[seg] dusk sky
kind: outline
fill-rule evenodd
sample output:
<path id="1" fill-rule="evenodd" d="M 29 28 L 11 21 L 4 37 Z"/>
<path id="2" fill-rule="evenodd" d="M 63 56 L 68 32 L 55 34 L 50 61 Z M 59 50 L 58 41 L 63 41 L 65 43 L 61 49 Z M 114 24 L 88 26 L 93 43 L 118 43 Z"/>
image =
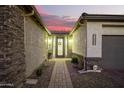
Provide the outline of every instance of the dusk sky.
<path id="1" fill-rule="evenodd" d="M 74 26 L 75 23 L 83 12 L 95 14 L 124 14 L 124 6 L 118 5 L 108 5 L 110 6 L 104 5 L 105 6 L 101 5 L 40 5 L 35 7 L 37 8 L 37 9 L 40 14 L 41 15 L 44 22 L 47 27 L 50 31 L 71 31 L 71 30 Z"/>

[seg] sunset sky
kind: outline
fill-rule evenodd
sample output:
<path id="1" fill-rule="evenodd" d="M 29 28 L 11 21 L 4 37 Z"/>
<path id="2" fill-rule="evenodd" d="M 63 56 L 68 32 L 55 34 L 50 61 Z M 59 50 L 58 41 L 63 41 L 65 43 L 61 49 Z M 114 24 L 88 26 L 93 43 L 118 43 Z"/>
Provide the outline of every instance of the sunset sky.
<path id="1" fill-rule="evenodd" d="M 124 14 L 124 6 L 118 5 L 108 5 L 110 6 L 104 5 L 105 6 L 101 5 L 102 6 L 98 5 L 40 5 L 36 6 L 36 7 L 42 18 L 45 24 L 50 31 L 65 32 L 71 31 L 71 30 L 74 26 L 75 23 L 83 12 L 95 14 Z"/>

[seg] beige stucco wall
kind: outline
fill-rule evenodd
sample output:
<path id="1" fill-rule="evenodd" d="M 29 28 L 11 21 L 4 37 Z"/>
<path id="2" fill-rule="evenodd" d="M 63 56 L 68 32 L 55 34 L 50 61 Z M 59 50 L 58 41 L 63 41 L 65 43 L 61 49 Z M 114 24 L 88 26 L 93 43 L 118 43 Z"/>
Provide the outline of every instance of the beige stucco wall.
<path id="1" fill-rule="evenodd" d="M 46 39 L 47 33 L 38 25 L 30 18 L 29 17 L 25 17 L 24 25 L 25 37 L 25 50 L 26 60 L 25 58 L 26 62 L 26 75 L 28 77 L 41 63 L 42 65 L 42 63 L 46 58 L 47 60 L 47 52 Z"/>
<path id="2" fill-rule="evenodd" d="M 65 57 L 67 57 L 67 48 L 68 50 L 67 46 L 67 42 L 68 38 L 67 40 L 67 35 L 65 35 Z"/>
<path id="3" fill-rule="evenodd" d="M 86 27 L 87 26 L 83 25 L 77 29 L 73 34 L 72 41 L 72 52 L 83 56 L 86 56 Z"/>
<path id="4" fill-rule="evenodd" d="M 103 27 L 102 34 L 103 35 L 124 35 L 124 27 Z M 123 25 L 124 25 L 124 24 L 123 23 Z"/>
<path id="5" fill-rule="evenodd" d="M 57 57 L 56 56 L 56 52 L 55 54 L 56 48 L 56 36 L 54 35 L 52 36 L 53 42 L 53 58 Z"/>
<path id="6" fill-rule="evenodd" d="M 120 22 L 122 23 L 116 22 L 87 22 L 87 57 L 102 57 L 102 35 L 124 35 L 124 27 L 105 27 L 102 25 L 124 25 L 124 23 Z M 92 43 L 92 35 L 95 34 L 96 34 L 96 46 L 93 46 Z"/>
<path id="7" fill-rule="evenodd" d="M 102 31 L 102 27 L 100 23 L 98 22 L 94 23 L 92 22 L 88 22 L 87 25 L 87 57 L 101 57 L 101 43 L 102 35 L 101 37 L 102 32 L 100 31 Z M 96 44 L 94 47 L 92 44 L 92 35 L 95 34 L 96 34 Z"/>
<path id="8" fill-rule="evenodd" d="M 68 35 L 67 40 L 67 57 L 72 57 L 72 46 L 73 40 L 72 35 Z"/>

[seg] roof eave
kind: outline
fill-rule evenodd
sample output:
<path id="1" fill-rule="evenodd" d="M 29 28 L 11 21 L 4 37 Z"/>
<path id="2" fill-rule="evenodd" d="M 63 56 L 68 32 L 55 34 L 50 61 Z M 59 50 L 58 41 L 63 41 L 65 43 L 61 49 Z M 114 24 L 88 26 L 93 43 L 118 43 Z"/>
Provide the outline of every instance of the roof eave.
<path id="1" fill-rule="evenodd" d="M 76 30 L 79 25 L 81 25 L 80 20 L 82 19 L 81 15 L 75 24 L 72 30 L 69 34 L 69 35 L 73 35 L 71 34 Z"/>
<path id="2" fill-rule="evenodd" d="M 83 13 L 79 18 L 77 22 L 76 22 L 74 27 L 70 33 L 69 35 L 73 35 L 71 34 L 76 30 L 78 25 L 82 25 L 80 23 L 80 21 L 84 21 L 85 20 L 95 22 L 93 21 L 98 22 L 103 22 L 101 21 L 107 22 L 111 22 L 109 21 L 114 22 L 124 22 L 124 15 L 119 15 L 105 14 L 91 14 Z"/>
<path id="3" fill-rule="evenodd" d="M 47 28 L 45 24 L 43 24 L 43 21 L 40 15 L 36 9 L 35 6 L 32 5 L 31 7 L 32 7 L 38 19 L 38 20 L 40 23 L 44 28 L 46 32 L 50 35 L 51 35 L 51 33 Z"/>

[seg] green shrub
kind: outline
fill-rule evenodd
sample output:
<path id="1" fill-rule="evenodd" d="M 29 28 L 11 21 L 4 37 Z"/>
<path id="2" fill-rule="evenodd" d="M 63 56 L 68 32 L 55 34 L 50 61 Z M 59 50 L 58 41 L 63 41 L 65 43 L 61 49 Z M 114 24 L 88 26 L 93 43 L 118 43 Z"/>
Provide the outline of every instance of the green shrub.
<path id="1" fill-rule="evenodd" d="M 71 63 L 76 64 L 78 64 L 78 58 L 74 57 L 73 56 Z"/>
<path id="2" fill-rule="evenodd" d="M 52 52 L 48 52 L 48 58 L 49 60 L 52 56 Z"/>
<path id="3" fill-rule="evenodd" d="M 42 68 L 40 67 L 36 70 L 36 74 L 38 77 L 42 75 Z"/>

